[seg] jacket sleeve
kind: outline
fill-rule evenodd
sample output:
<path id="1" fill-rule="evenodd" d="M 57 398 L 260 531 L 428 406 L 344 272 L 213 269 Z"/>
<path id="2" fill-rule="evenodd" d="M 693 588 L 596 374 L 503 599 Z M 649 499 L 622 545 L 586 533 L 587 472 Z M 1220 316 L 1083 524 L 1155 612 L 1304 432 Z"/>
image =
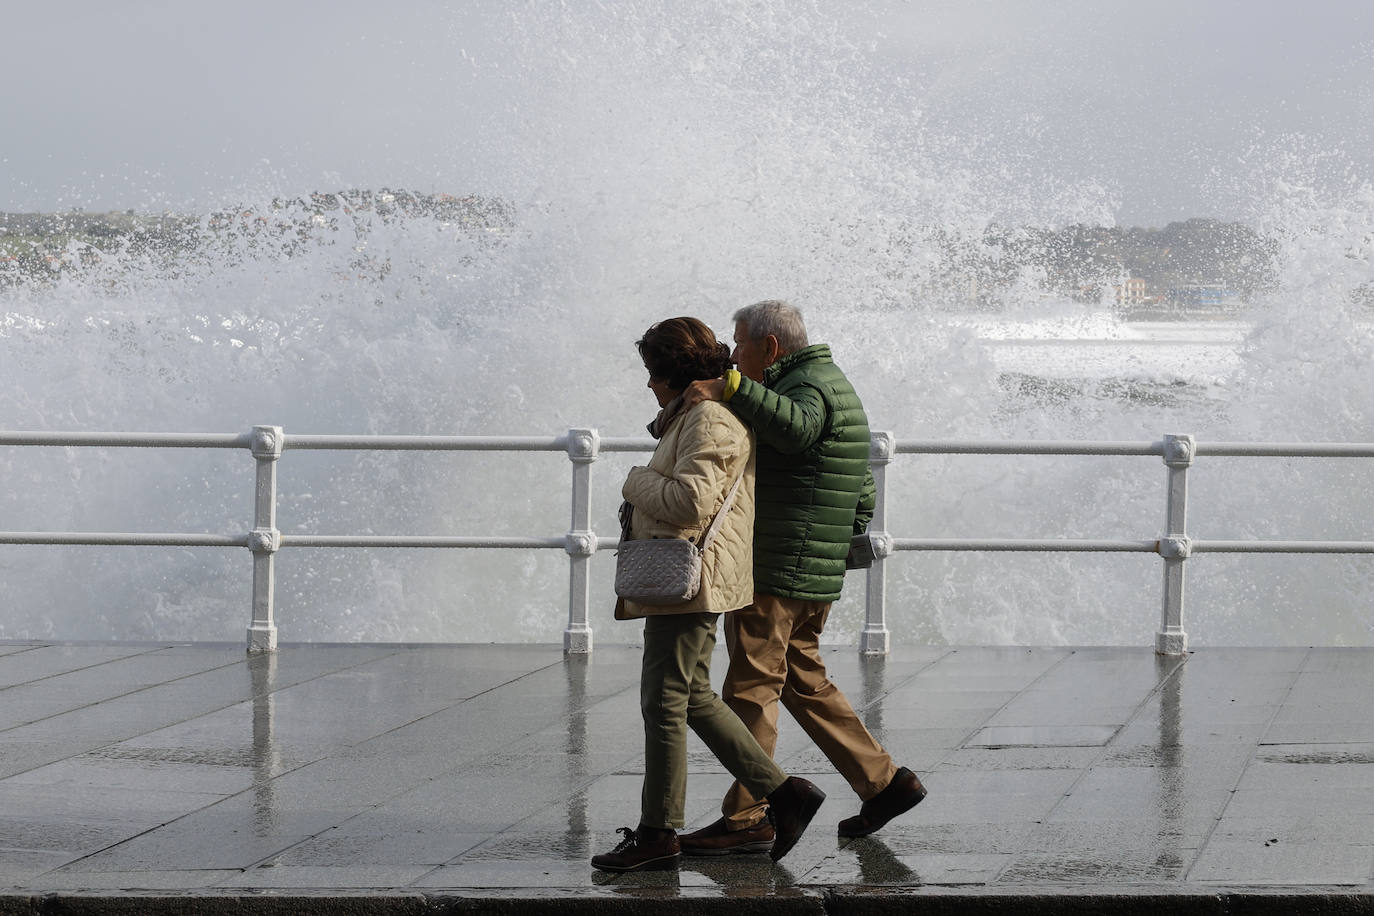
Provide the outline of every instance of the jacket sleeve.
<path id="1" fill-rule="evenodd" d="M 868 528 L 873 516 L 876 504 L 876 489 L 871 467 L 865 471 L 865 478 L 861 491 L 854 524 L 854 535 L 863 534 Z"/>
<path id="2" fill-rule="evenodd" d="M 729 405 L 742 420 L 752 428 L 759 440 L 784 454 L 800 454 L 815 444 L 823 434 L 827 423 L 827 406 L 819 391 L 807 385 L 798 386 L 784 395 L 744 376 L 740 381 L 739 388 L 729 400 Z"/>
<path id="3" fill-rule="evenodd" d="M 670 476 L 648 467 L 638 466 L 631 469 L 622 488 L 622 494 L 635 508 L 658 520 L 683 528 L 704 527 L 723 502 L 727 490 L 748 459 L 747 431 L 700 405 L 681 421 L 686 424 L 678 439 L 678 450 Z"/>

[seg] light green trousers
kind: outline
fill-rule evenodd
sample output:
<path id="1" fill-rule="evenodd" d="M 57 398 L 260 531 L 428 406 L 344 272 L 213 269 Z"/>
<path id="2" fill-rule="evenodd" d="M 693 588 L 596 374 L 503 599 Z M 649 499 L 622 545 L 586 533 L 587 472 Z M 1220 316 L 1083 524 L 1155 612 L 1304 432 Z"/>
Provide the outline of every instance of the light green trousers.
<path id="1" fill-rule="evenodd" d="M 690 726 L 717 758 L 755 798 L 762 798 L 782 785 L 787 776 L 710 686 L 710 663 L 716 640 L 717 613 L 651 615 L 645 619 L 641 704 L 645 730 L 645 775 L 642 793 L 641 825 L 662 829 L 683 828 L 687 773 L 686 728 Z"/>

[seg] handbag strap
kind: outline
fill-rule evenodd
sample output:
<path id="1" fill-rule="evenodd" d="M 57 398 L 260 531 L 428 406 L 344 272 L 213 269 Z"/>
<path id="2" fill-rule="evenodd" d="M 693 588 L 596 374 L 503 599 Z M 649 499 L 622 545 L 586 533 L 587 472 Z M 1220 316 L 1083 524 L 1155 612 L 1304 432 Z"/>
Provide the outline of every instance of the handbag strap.
<path id="1" fill-rule="evenodd" d="M 730 508 L 747 469 L 747 462 L 746 467 L 736 479 L 721 508 L 717 513 L 711 525 L 698 545 L 700 550 L 704 552 L 712 541 Z"/>

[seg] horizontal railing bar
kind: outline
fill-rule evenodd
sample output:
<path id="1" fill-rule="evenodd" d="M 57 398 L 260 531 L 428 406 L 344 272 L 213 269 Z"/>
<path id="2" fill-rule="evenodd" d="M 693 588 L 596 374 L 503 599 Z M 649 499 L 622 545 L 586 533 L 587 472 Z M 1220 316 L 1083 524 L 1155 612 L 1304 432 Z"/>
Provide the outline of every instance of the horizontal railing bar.
<path id="1" fill-rule="evenodd" d="M 1158 552 L 1158 540 L 1015 539 L 957 539 L 893 538 L 891 543 L 894 550 L 915 551 L 1014 551 L 1047 552 Z"/>
<path id="2" fill-rule="evenodd" d="M 1164 455 L 1164 442 L 1147 443 L 1102 441 L 1004 440 L 926 440 L 897 439 L 894 444 L 895 452 L 909 454 L 996 454 L 1019 455 Z M 1255 443 L 1198 441 L 1193 452 L 1198 456 L 1240 457 L 1374 457 L 1374 443 Z"/>
<path id="3" fill-rule="evenodd" d="M 0 544 L 60 545 L 77 546 L 175 546 L 248 547 L 249 535 L 225 535 L 169 533 L 85 532 L 0 532 Z"/>
<path id="4" fill-rule="evenodd" d="M 288 434 L 283 436 L 283 450 L 437 450 L 506 451 L 567 451 L 568 436 L 547 437 L 533 436 L 416 436 L 308 435 Z"/>
<path id="5" fill-rule="evenodd" d="M 377 547 L 460 548 L 566 548 L 566 537 L 500 537 L 458 536 L 318 535 L 282 534 L 280 540 L 281 546 L 320 547 Z M 596 548 L 600 551 L 613 551 L 619 549 L 620 541 L 616 538 L 597 538 Z"/>
<path id="6" fill-rule="evenodd" d="M 1068 539 L 930 539 L 892 538 L 892 549 L 906 551 L 1103 552 L 1159 552 L 1159 542 L 1155 540 L 1127 541 Z M 1191 553 L 1308 553 L 1353 554 L 1374 553 L 1374 542 L 1357 541 L 1211 540 L 1190 540 Z"/>
<path id="7" fill-rule="evenodd" d="M 568 436 L 419 436 L 290 434 L 284 437 L 284 449 L 349 450 L 423 450 L 566 451 Z M 894 441 L 895 452 L 909 454 L 1089 455 L 1163 455 L 1164 442 L 1083 441 L 1067 440 L 934 440 L 900 439 Z M 232 448 L 252 448 L 252 434 L 111 432 L 0 431 L 0 446 Z M 1208 442 L 1204 440 L 1195 444 L 1195 455 L 1225 457 L 1374 457 L 1374 443 L 1292 443 Z M 655 441 L 645 437 L 606 437 L 599 440 L 599 450 L 609 452 L 652 451 Z"/>
<path id="8" fill-rule="evenodd" d="M 1357 554 L 1374 553 L 1374 542 L 1361 541 L 1265 541 L 1191 540 L 1191 552 L 1195 554 L 1200 552 L 1215 553 L 1289 553 L 1306 554 L 1310 553 Z"/>
<path id="9" fill-rule="evenodd" d="M 90 446 L 121 447 L 232 448 L 251 448 L 252 438 L 250 433 L 235 434 L 195 433 L 85 432 L 24 431 L 0 431 L 0 445 L 77 447 Z"/>
<path id="10" fill-rule="evenodd" d="M 566 549 L 566 537 L 441 536 L 379 535 L 335 535 L 281 534 L 280 546 L 316 547 L 479 548 L 512 549 L 547 548 Z M 915 538 L 891 538 L 893 551 L 1083 552 L 1158 552 L 1158 540 Z M 93 532 L 0 532 L 0 543 L 10 545 L 248 547 L 249 535 L 224 535 L 179 533 Z M 1191 553 L 1281 553 L 1374 554 L 1374 541 L 1212 540 L 1190 540 Z M 597 550 L 617 550 L 618 539 L 598 538 Z"/>
<path id="11" fill-rule="evenodd" d="M 347 535 L 284 534 L 280 536 L 281 546 L 306 547 L 378 547 L 453 548 L 552 548 L 565 549 L 566 537 L 497 537 L 463 536 Z"/>
<path id="12" fill-rule="evenodd" d="M 1229 442 L 1198 442 L 1195 449 L 1196 455 L 1241 457 L 1374 457 L 1374 443 L 1251 443 Z"/>
<path id="13" fill-rule="evenodd" d="M 894 442 L 895 452 L 910 454 L 999 454 L 1022 455 L 1116 455 L 1161 456 L 1164 452 L 1164 442 L 1078 441 L 1068 440 L 932 440 L 898 439 Z"/>
<path id="14" fill-rule="evenodd" d="M 630 452 L 653 451 L 656 445 L 656 440 L 645 437 L 602 437 L 599 441 L 600 450 L 606 452 Z"/>

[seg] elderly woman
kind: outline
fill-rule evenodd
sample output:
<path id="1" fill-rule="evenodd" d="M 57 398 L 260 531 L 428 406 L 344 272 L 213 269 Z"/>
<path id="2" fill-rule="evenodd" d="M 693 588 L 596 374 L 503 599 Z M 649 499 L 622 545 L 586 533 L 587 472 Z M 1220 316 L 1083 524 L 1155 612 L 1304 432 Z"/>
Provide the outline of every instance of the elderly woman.
<path id="1" fill-rule="evenodd" d="M 684 409 L 681 393 L 693 380 L 718 378 L 730 366 L 730 351 L 700 320 L 681 316 L 654 324 L 637 344 L 660 410 L 649 430 L 659 442 L 648 466 L 632 468 L 621 491 L 631 511 L 630 538 L 682 538 L 699 541 L 723 507 L 727 512 L 703 556 L 700 588 L 694 597 L 678 605 L 646 605 L 619 598 L 616 619 L 645 618 L 640 704 L 645 728 L 645 771 L 638 828 L 619 828 L 625 839 L 611 852 L 592 857 L 594 868 L 614 872 L 675 867 L 681 854 L 676 829 L 683 827 L 687 768 L 686 730 L 689 725 L 734 777 L 757 798 L 768 798 L 774 836 L 761 835 L 756 852 L 768 851 L 775 862 L 793 847 L 823 801 L 824 793 L 808 780 L 786 776 L 710 686 L 709 670 L 719 614 L 746 606 L 752 599 L 752 549 L 754 506 L 753 436 L 725 405 L 710 400 Z M 739 485 L 728 507 L 724 505 L 737 480 Z"/>

